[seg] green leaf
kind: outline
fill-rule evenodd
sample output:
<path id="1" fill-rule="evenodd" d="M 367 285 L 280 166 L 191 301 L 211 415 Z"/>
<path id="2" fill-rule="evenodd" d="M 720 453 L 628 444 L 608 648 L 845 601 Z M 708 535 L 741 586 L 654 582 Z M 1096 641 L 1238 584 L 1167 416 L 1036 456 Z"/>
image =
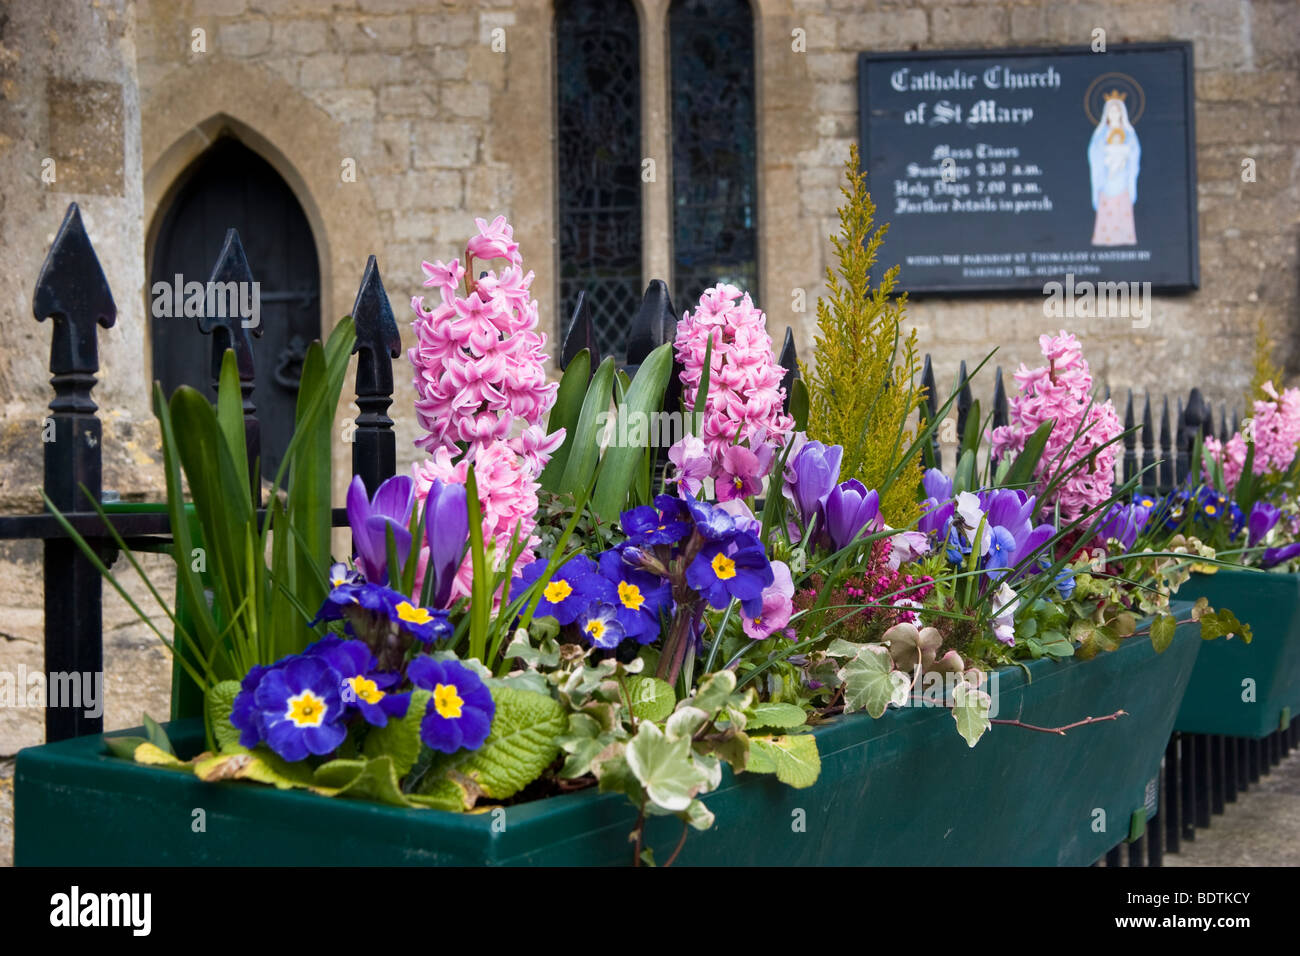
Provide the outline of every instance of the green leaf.
<path id="1" fill-rule="evenodd" d="M 954 476 L 953 487 L 954 495 L 966 491 L 970 491 L 975 485 L 976 459 L 973 451 L 967 450 L 960 455 Z"/>
<path id="2" fill-rule="evenodd" d="M 1208 640 L 1235 635 L 1240 635 L 1244 642 L 1248 644 L 1252 642 L 1252 634 L 1250 626 L 1241 622 L 1231 610 L 1225 608 L 1221 608 L 1211 612 L 1203 613 L 1199 618 L 1202 639 Z"/>
<path id="3" fill-rule="evenodd" d="M 598 427 L 603 415 L 608 413 L 611 400 L 615 366 L 612 358 L 606 357 L 592 378 L 584 399 L 577 423 L 574 428 L 574 443 L 558 485 L 559 490 L 577 493 L 581 490 L 590 488 L 600 456 L 599 443 L 603 429 Z"/>
<path id="4" fill-rule="evenodd" d="M 208 690 L 205 696 L 205 702 L 208 720 L 219 748 L 224 750 L 239 743 L 240 731 L 231 724 L 230 719 L 234 701 L 241 689 L 240 682 L 230 680 L 220 682 Z"/>
<path id="5" fill-rule="evenodd" d="M 1173 616 L 1165 614 L 1159 616 L 1151 623 L 1150 636 L 1153 647 L 1157 653 L 1162 653 L 1171 645 L 1176 629 L 1176 622 Z"/>
<path id="6" fill-rule="evenodd" d="M 105 736 L 104 742 L 114 756 L 125 759 L 133 759 L 137 748 L 142 744 L 148 743 L 146 738 L 135 736 Z"/>
<path id="7" fill-rule="evenodd" d="M 178 758 L 169 750 L 163 748 L 149 741 L 145 741 L 137 746 L 133 754 L 133 758 L 137 763 L 175 770 L 181 770 L 187 773 L 193 773 L 193 765 Z"/>
<path id="8" fill-rule="evenodd" d="M 393 806 L 411 806 L 412 802 L 401 791 L 396 770 L 391 756 L 385 755 L 373 759 L 361 760 L 333 760 L 318 767 L 314 775 L 314 783 L 336 791 L 336 795 L 371 800 Z"/>
<path id="9" fill-rule="evenodd" d="M 1003 487 L 1028 489 L 1033 481 L 1036 468 L 1051 434 L 1054 420 L 1049 420 L 1041 424 L 1026 441 L 1025 446 L 1017 456 L 999 485 Z"/>
<path id="10" fill-rule="evenodd" d="M 637 733 L 627 745 L 626 758 L 628 766 L 651 800 L 660 807 L 670 811 L 686 811 L 695 796 L 705 788 L 708 782 L 707 775 L 691 760 L 691 742 L 689 738 L 670 740 L 654 723 L 641 724 Z"/>
<path id="11" fill-rule="evenodd" d="M 791 388 L 789 399 L 789 413 L 795 421 L 794 431 L 806 431 L 810 404 L 809 392 L 806 384 L 802 378 L 795 378 Z"/>
<path id="12" fill-rule="evenodd" d="M 751 754 L 757 755 L 761 766 L 771 766 L 772 770 L 762 772 L 774 772 L 780 781 L 796 789 L 812 786 L 818 778 L 821 767 L 819 754 L 815 738 L 810 733 L 772 737 L 750 737 Z M 755 769 L 751 762 L 750 770 Z"/>
<path id="13" fill-rule="evenodd" d="M 733 670 L 723 670 L 706 676 L 700 682 L 694 696 L 689 699 L 689 706 L 700 709 L 710 716 L 722 707 L 735 689 L 736 676 Z"/>
<path id="14" fill-rule="evenodd" d="M 174 756 L 174 749 L 162 727 L 147 714 L 142 714 L 142 721 L 148 741 L 166 753 Z"/>
<path id="15" fill-rule="evenodd" d="M 384 756 L 391 758 L 397 777 L 404 777 L 416 762 L 422 745 L 420 738 L 420 725 L 432 694 L 428 690 L 418 689 L 412 693 L 406 715 L 401 718 L 390 718 L 384 727 L 372 727 L 366 735 L 363 752 L 367 758 L 374 759 Z"/>
<path id="16" fill-rule="evenodd" d="M 652 431 L 656 431 L 656 415 L 663 409 L 663 399 L 672 370 L 673 343 L 667 341 L 653 350 L 640 365 L 618 413 L 630 421 L 643 420 Z M 592 512 L 605 521 L 614 521 L 622 510 L 643 455 L 654 454 L 652 441 L 649 447 L 612 445 L 606 449 L 600 474 L 591 501 Z"/>
<path id="17" fill-rule="evenodd" d="M 953 688 L 953 715 L 958 731 L 970 747 L 974 747 L 980 738 L 991 726 L 989 718 L 991 707 L 991 698 L 988 693 L 977 688 L 967 681 L 962 681 Z"/>
<path id="18" fill-rule="evenodd" d="M 747 724 L 747 729 L 751 730 L 759 728 L 789 728 L 804 725 L 807 716 L 803 708 L 793 704 L 776 702 L 774 703 L 757 703 L 751 710 L 751 715 Z"/>
<path id="19" fill-rule="evenodd" d="M 547 695 L 498 686 L 491 689 L 496 709 L 489 736 L 480 749 L 443 756 L 435 760 L 419 790 L 425 793 L 432 792 L 438 781 L 453 770 L 475 783 L 490 798 L 500 800 L 509 798 L 541 775 L 560 752 L 555 739 L 565 732 L 567 724 L 562 704 Z"/>
<path id="20" fill-rule="evenodd" d="M 553 493 L 560 492 L 559 480 L 563 473 L 575 441 L 578 419 L 589 384 L 591 357 L 589 350 L 583 349 L 572 359 L 564 370 L 548 420 L 548 434 L 552 434 L 562 427 L 565 431 L 565 437 L 561 445 L 552 456 L 538 480 L 543 488 Z"/>
<path id="21" fill-rule="evenodd" d="M 670 716 L 678 702 L 671 686 L 662 680 L 651 676 L 635 676 L 628 680 L 628 695 L 630 699 L 632 713 L 637 719 L 655 722 Z"/>
<path id="22" fill-rule="evenodd" d="M 317 785 L 313 778 L 311 768 L 304 762 L 290 763 L 262 746 L 251 751 L 240 747 L 221 754 L 202 756 L 194 761 L 194 774 L 206 782 L 215 782 L 232 779 L 247 779 L 274 786 L 278 789 L 302 788 L 332 796 L 333 790 Z"/>
<path id="23" fill-rule="evenodd" d="M 897 700 L 899 686 L 891 676 L 892 664 L 888 650 L 878 645 L 862 644 L 856 646 L 857 650 L 838 671 L 838 675 L 844 683 L 844 700 L 845 714 L 864 709 L 874 718 L 879 718 L 885 711 L 890 702 Z"/>

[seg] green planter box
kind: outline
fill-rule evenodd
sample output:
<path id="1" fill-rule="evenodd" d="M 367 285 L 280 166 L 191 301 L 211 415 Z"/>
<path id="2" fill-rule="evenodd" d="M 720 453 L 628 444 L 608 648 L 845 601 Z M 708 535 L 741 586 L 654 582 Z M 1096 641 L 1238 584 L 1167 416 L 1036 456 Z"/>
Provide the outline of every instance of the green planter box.
<path id="1" fill-rule="evenodd" d="M 1180 599 L 1208 598 L 1212 607 L 1231 609 L 1254 633 L 1250 645 L 1239 639 L 1205 642 L 1174 726 L 1177 731 L 1262 739 L 1287 724 L 1300 710 L 1300 574 L 1280 574 L 1235 570 L 1222 570 L 1212 575 L 1195 575 L 1177 592 Z"/>
<path id="2" fill-rule="evenodd" d="M 997 673 L 999 715 L 1047 728 L 1124 709 L 1129 716 L 1057 735 L 998 725 L 973 749 L 966 747 L 946 709 L 916 707 L 890 712 L 878 721 L 856 714 L 817 727 L 822 776 L 813 788 L 794 791 L 762 775 L 729 775 L 707 801 L 719 820 L 712 831 L 688 835 L 679 864 L 1088 865 L 1141 828 L 1154 809 L 1159 766 L 1174 714 L 1202 645 L 1192 629 L 1181 628 L 1172 646 L 1160 656 L 1142 636 L 1091 662 L 1034 662 L 1028 672 L 1011 667 Z M 519 864 L 598 865 L 631 863 L 632 849 L 626 839 L 636 816 L 624 798 L 590 790 L 476 815 L 405 810 L 243 784 L 205 784 L 187 776 L 111 758 L 98 735 L 25 750 L 19 753 L 14 774 L 17 865 L 370 864 Z M 683 830 L 677 819 L 653 820 L 647 834 L 660 862 L 671 853 Z M 175 722 L 168 729 L 181 754 L 201 747 L 201 725 Z M 200 808 L 205 831 L 194 831 Z"/>

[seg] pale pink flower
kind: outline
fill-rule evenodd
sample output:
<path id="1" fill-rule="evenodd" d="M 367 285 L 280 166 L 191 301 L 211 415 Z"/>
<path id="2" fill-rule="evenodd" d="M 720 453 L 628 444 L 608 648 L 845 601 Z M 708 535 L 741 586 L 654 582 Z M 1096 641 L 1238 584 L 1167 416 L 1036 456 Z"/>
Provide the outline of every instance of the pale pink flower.
<path id="1" fill-rule="evenodd" d="M 1113 440 L 1124 430 L 1112 402 L 1093 402 L 1091 395 L 1093 379 L 1077 338 L 1062 330 L 1057 336 L 1041 335 L 1040 347 L 1049 365 L 1032 369 L 1023 366 L 1014 374 L 1020 393 L 1009 401 L 1009 424 L 992 430 L 993 453 L 1000 458 L 1020 453 L 1029 437 L 1045 420 L 1056 420 L 1034 474 L 1040 485 L 1045 485 L 1065 469 L 1071 471 L 1047 503 L 1059 502 L 1063 516 L 1070 520 L 1109 498 L 1114 481 L 1118 444 Z M 1074 441 L 1067 458 L 1062 455 Z"/>
<path id="2" fill-rule="evenodd" d="M 490 224 L 480 218 L 474 219 L 480 234 L 468 240 L 467 251 L 478 259 L 509 258 L 513 265 L 519 265 L 518 243 L 513 241 L 513 230 L 504 216 L 497 216 Z"/>
<path id="3" fill-rule="evenodd" d="M 695 435 L 686 434 L 671 446 L 668 455 L 670 462 L 674 467 L 669 481 L 677 487 L 679 492 L 684 491 L 697 497 L 703 485 L 703 480 L 711 475 L 711 460 L 703 441 Z"/>
<path id="4" fill-rule="evenodd" d="M 770 453 L 788 442 L 794 421 L 783 411 L 785 395 L 780 383 L 786 371 L 775 361 L 763 313 L 752 305 L 750 297 L 733 285 L 721 284 L 704 291 L 694 313 L 686 313 L 677 327 L 675 350 L 683 369 L 680 374 L 686 407 L 693 409 L 702 380 L 705 352 L 712 341 L 709 388 L 702 412 L 703 424 L 701 437 L 710 459 L 710 474 L 718 483 L 718 495 L 735 493 L 722 488 L 722 482 L 747 481 L 752 475 L 735 469 L 752 463 L 732 455 L 730 472 L 723 461 L 730 449 L 743 446 L 758 456 L 764 470 L 756 478 L 764 478 L 774 456 Z"/>

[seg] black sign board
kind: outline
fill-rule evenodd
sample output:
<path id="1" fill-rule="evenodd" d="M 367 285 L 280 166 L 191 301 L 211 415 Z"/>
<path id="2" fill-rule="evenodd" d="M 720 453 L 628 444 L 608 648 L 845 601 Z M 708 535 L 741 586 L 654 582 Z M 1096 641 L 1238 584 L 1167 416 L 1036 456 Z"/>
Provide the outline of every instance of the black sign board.
<path id="1" fill-rule="evenodd" d="M 879 222 L 890 222 L 881 265 L 901 264 L 900 288 L 921 293 L 1035 291 L 1072 274 L 1076 281 L 1149 283 L 1154 291 L 1185 291 L 1198 286 L 1193 67 L 1191 43 L 1113 44 L 1103 54 L 1087 48 L 860 54 L 859 70 L 862 155 Z"/>

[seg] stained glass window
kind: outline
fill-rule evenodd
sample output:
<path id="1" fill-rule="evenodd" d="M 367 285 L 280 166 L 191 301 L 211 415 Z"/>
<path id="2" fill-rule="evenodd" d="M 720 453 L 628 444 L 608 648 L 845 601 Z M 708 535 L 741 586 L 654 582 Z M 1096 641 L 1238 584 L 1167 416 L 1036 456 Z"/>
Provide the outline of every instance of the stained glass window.
<path id="1" fill-rule="evenodd" d="M 669 15 L 671 69 L 674 301 L 678 313 L 694 306 L 703 290 L 722 280 L 738 286 L 757 298 L 757 211 L 754 25 L 748 0 L 674 0 Z"/>
<path id="2" fill-rule="evenodd" d="M 559 233 L 559 322 L 561 335 L 566 331 L 580 291 L 586 290 L 602 355 L 623 352 L 628 324 L 640 304 L 642 232 L 641 199 L 641 115 L 639 37 L 637 15 L 632 0 L 559 0 L 556 5 L 558 205 Z"/>

